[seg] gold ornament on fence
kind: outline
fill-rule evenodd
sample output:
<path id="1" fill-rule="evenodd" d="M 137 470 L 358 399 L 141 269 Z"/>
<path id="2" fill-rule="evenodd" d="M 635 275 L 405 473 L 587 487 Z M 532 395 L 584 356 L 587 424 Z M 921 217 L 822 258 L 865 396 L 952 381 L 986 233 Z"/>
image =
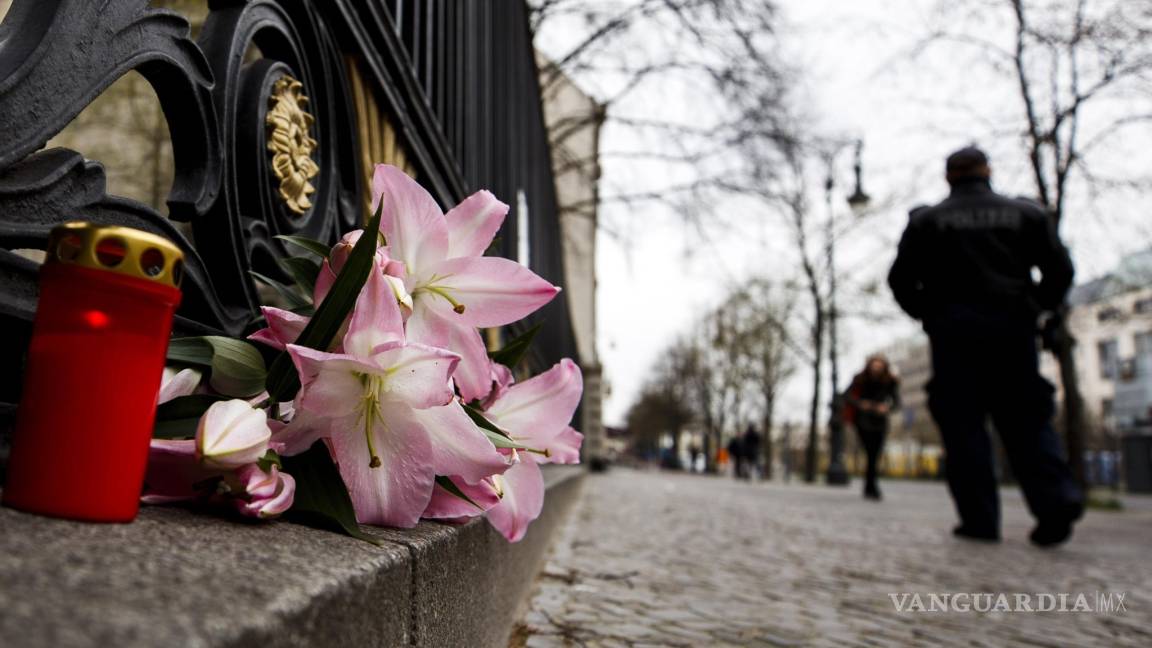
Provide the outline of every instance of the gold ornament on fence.
<path id="1" fill-rule="evenodd" d="M 275 82 L 269 99 L 270 109 L 267 114 L 266 125 L 268 132 L 268 150 L 272 152 L 272 169 L 280 184 L 279 192 L 289 209 L 298 214 L 302 214 L 313 205 L 308 196 L 316 191 L 310 180 L 319 173 L 319 167 L 310 156 L 318 143 L 308 134 L 315 118 L 303 109 L 309 100 L 302 92 L 302 83 L 286 74 Z"/>

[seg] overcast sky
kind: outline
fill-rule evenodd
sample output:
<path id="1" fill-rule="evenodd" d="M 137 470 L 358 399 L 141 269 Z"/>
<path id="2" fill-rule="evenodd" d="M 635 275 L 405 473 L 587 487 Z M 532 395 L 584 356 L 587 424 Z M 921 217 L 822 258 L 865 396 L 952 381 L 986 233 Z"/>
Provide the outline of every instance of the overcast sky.
<path id="1" fill-rule="evenodd" d="M 1010 138 L 990 139 L 987 124 L 1003 114 L 1016 115 L 1020 108 L 1010 80 L 981 67 L 977 54 L 963 47 L 942 45 L 914 62 L 903 54 L 933 26 L 935 0 L 780 0 L 786 63 L 804 70 L 797 96 L 814 130 L 834 136 L 865 139 L 864 182 L 875 203 L 888 206 L 870 217 L 839 250 L 838 267 L 858 284 L 883 278 L 891 262 L 909 207 L 941 199 L 948 189 L 942 177 L 943 158 L 950 151 L 976 141 L 992 156 L 997 189 L 1014 194 L 1031 194 L 1029 179 L 1018 155 L 1018 143 Z M 609 204 L 602 209 L 598 256 L 599 348 L 611 390 L 605 405 L 606 424 L 621 424 L 651 366 L 675 336 L 685 333 L 701 312 L 716 304 L 728 287 L 754 274 L 793 275 L 796 261 L 781 223 L 769 214 L 736 214 L 721 227 L 698 230 L 663 205 L 626 208 Z M 1148 195 L 1089 200 L 1082 190 L 1074 195 L 1063 231 L 1078 267 L 1078 281 L 1107 272 L 1119 254 L 1152 245 Z M 899 316 L 885 288 L 867 310 L 892 316 L 879 319 L 851 317 L 842 324 L 842 375 L 856 370 L 866 353 L 918 333 L 918 325 Z M 676 88 L 651 87 L 631 98 L 628 105 L 614 108 L 615 114 L 642 111 L 675 119 L 690 113 L 705 121 L 710 101 Z M 603 158 L 603 195 L 650 181 L 654 171 L 628 158 Z M 1147 131 L 1120 142 L 1102 164 L 1149 164 Z M 800 373 L 786 389 L 781 418 L 802 421 L 810 387 Z M 560 54 L 580 29 L 555 24 L 537 40 L 546 54 Z M 604 152 L 627 150 L 638 145 L 627 130 L 609 124 L 602 133 Z M 845 150 L 838 160 L 836 179 L 842 189 L 851 182 L 851 151 Z M 576 79 L 594 95 L 609 92 L 611 81 L 585 75 Z M 669 166 L 655 175 L 689 178 L 693 170 Z M 988 24 L 988 38 L 1002 38 L 1006 25 Z M 835 204 L 843 218 L 851 217 L 839 194 Z"/>

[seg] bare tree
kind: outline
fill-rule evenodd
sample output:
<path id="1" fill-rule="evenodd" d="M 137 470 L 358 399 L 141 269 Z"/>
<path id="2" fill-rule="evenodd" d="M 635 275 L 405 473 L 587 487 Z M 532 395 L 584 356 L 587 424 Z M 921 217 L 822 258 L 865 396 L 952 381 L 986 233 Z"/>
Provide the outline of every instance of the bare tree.
<path id="1" fill-rule="evenodd" d="M 795 366 L 789 346 L 792 342 L 789 327 L 793 312 L 792 300 L 780 287 L 765 279 L 757 278 L 735 292 L 727 307 L 738 313 L 736 320 L 741 323 L 731 344 L 737 351 L 734 355 L 741 369 L 737 374 L 746 389 L 746 399 L 753 404 L 748 408 L 749 420 L 753 421 L 757 419 L 763 433 L 763 459 L 766 479 L 771 479 L 774 456 L 773 432 L 775 427 L 777 398 L 780 390 L 793 373 Z"/>
<path id="2" fill-rule="evenodd" d="M 777 54 L 776 9 L 770 0 L 623 0 L 589 3 L 578 0 L 531 0 L 532 21 L 538 48 L 551 54 L 541 73 L 542 92 L 546 106 L 569 80 L 593 84 L 602 109 L 597 113 L 573 114 L 549 123 L 549 138 L 554 150 L 596 122 L 627 136 L 613 139 L 628 142 L 628 148 L 604 146 L 595 152 L 596 159 L 569 159 L 565 165 L 591 168 L 600 161 L 625 160 L 632 169 L 653 169 L 644 177 L 659 179 L 640 185 L 629 183 L 619 187 L 613 178 L 605 177 L 600 195 L 589 199 L 596 205 L 666 204 L 695 225 L 720 220 L 712 208 L 732 175 L 733 153 L 753 140 L 769 147 L 780 132 L 791 75 Z M 679 106 L 684 98 L 675 95 L 675 88 L 692 87 L 701 105 L 688 122 L 674 111 L 660 110 L 663 104 Z M 548 39 L 550 25 L 562 25 L 580 35 L 559 52 Z M 561 208 L 576 211 L 586 210 L 589 205 L 575 203 Z M 611 223 L 603 223 L 609 233 L 614 233 Z"/>

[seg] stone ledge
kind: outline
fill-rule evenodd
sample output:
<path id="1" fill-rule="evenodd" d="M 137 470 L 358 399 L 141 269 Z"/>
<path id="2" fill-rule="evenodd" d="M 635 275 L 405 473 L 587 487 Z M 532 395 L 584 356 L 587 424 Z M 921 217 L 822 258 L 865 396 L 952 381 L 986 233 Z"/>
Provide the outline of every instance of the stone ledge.
<path id="1" fill-rule="evenodd" d="M 457 527 L 427 521 L 408 531 L 364 528 L 384 541 L 380 547 L 329 532 L 287 523 L 258 524 L 222 519 L 171 507 L 145 507 L 137 521 L 128 525 L 87 524 L 43 518 L 0 507 L 0 644 L 14 648 L 136 646 L 226 647 L 235 646 L 502 646 L 539 568 L 550 539 L 577 496 L 584 472 L 576 467 L 547 466 L 547 499 L 543 513 L 520 543 L 510 545 L 481 518 Z"/>

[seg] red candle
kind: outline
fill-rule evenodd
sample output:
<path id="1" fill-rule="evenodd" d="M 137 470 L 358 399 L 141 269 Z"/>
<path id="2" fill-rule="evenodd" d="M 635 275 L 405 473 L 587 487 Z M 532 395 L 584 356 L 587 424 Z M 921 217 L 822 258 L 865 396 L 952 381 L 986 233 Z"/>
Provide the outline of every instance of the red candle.
<path id="1" fill-rule="evenodd" d="M 40 271 L 40 297 L 27 359 L 23 393 L 17 416 L 3 497 L 4 505 L 49 516 L 93 521 L 128 522 L 137 514 L 173 314 L 182 297 L 178 287 L 184 254 L 167 239 L 134 229 L 71 222 L 55 228 L 48 239 L 47 258 Z"/>

